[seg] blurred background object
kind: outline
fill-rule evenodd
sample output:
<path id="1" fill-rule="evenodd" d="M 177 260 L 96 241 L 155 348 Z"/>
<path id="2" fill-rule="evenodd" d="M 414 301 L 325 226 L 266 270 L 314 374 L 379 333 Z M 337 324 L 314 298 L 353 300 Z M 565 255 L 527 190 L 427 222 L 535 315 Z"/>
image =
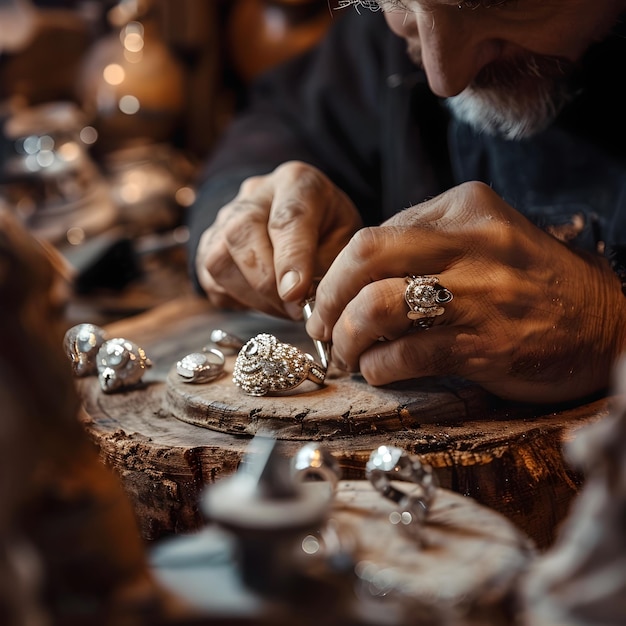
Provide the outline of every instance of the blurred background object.
<path id="1" fill-rule="evenodd" d="M 557 624 L 575 624 L 579 626 L 615 625 L 624 623 L 626 614 L 626 358 L 622 358 L 615 372 L 614 382 L 615 392 L 610 413 L 606 418 L 581 430 L 565 449 L 569 462 L 586 474 L 586 483 L 561 528 L 555 545 L 529 568 L 522 590 L 524 609 L 523 626 L 547 626 Z"/>
<path id="2" fill-rule="evenodd" d="M 326 0 L 240 0 L 233 3 L 227 29 L 227 50 L 234 69 L 242 80 L 247 83 L 269 68 L 311 47 L 323 36 L 334 16 L 330 3 Z"/>
<path id="3" fill-rule="evenodd" d="M 94 42 L 82 60 L 76 86 L 79 100 L 99 134 L 98 151 L 109 151 L 139 144 L 156 143 L 172 140 L 181 118 L 186 94 L 185 70 L 163 41 L 155 13 L 155 0 L 123 0 L 108 11 L 108 19 L 113 31 Z"/>
<path id="4" fill-rule="evenodd" d="M 102 173 L 90 156 L 89 146 L 95 139 L 95 130 L 87 125 L 85 117 L 76 104 L 66 101 L 53 102 L 25 107 L 16 107 L 8 116 L 4 126 L 4 133 L 9 143 L 3 174 L 5 196 L 25 225 L 37 236 L 59 246 L 78 245 L 88 238 L 110 228 L 118 220 L 118 212 L 113 202 L 108 185 Z"/>
<path id="5" fill-rule="evenodd" d="M 58 248 L 72 267 L 79 316 L 91 306 L 98 322 L 138 312 L 192 290 L 187 277 L 185 212 L 195 199 L 195 181 L 200 169 L 234 112 L 244 105 L 250 82 L 263 71 L 316 43 L 335 15 L 325 0 L 27 0 L 0 0 L 0 197 L 32 234 Z"/>
<path id="6" fill-rule="evenodd" d="M 183 603 L 159 585 L 149 570 L 145 546 L 141 541 L 131 505 L 116 476 L 101 463 L 99 454 L 79 421 L 80 404 L 67 358 L 62 350 L 63 319 L 61 314 L 66 278 L 60 273 L 52 252 L 29 234 L 10 211 L 0 206 L 0 393 L 3 410 L 0 432 L 0 623 L 4 626 L 34 626 L 96 624 L 151 626 L 186 613 Z"/>
<path id="7" fill-rule="evenodd" d="M 27 43 L 33 32 L 35 25 L 35 13 L 32 6 L 28 0 L 0 0 L 0 22 L 3 26 L 0 32 L 0 52 L 5 49 L 10 51 L 18 49 Z"/>

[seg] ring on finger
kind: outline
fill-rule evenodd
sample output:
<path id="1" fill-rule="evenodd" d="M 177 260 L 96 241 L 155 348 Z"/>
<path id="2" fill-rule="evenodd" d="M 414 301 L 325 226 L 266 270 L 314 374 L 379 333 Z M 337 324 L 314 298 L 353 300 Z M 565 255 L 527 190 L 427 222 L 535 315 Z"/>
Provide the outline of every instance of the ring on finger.
<path id="1" fill-rule="evenodd" d="M 451 291 L 440 284 L 437 276 L 425 275 L 411 275 L 406 277 L 407 284 L 404 294 L 405 301 L 409 308 L 406 316 L 412 320 L 414 325 L 427 330 L 433 325 L 435 318 L 442 315 L 445 311 L 444 305 L 452 301 L 454 297 Z"/>

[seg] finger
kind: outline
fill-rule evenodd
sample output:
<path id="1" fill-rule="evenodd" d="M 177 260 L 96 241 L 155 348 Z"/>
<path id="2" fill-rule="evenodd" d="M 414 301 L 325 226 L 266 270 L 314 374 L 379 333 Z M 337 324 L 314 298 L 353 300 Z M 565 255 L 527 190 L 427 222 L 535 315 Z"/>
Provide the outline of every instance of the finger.
<path id="1" fill-rule="evenodd" d="M 214 308 L 221 310 L 240 311 L 246 310 L 250 308 L 231 298 L 226 294 L 220 294 L 216 292 L 212 292 L 207 294 L 207 298 Z"/>
<path id="2" fill-rule="evenodd" d="M 282 302 L 276 295 L 275 291 L 268 296 L 260 289 L 254 288 L 248 281 L 234 261 L 227 262 L 222 258 L 223 266 L 219 263 L 214 264 L 213 269 L 219 276 L 219 281 L 217 281 L 221 289 L 227 293 L 231 298 L 245 307 L 254 309 L 274 316 L 285 317 L 286 313 Z"/>
<path id="3" fill-rule="evenodd" d="M 306 329 L 313 338 L 327 341 L 331 339 L 332 328 L 347 305 L 367 284 L 387 278 L 421 274 L 436 274 L 448 269 L 464 254 L 457 243 L 439 233 L 416 228 L 379 227 L 361 229 L 340 253 L 318 286 L 315 309 Z"/>
<path id="4" fill-rule="evenodd" d="M 276 282 L 273 267 L 273 251 L 267 232 L 267 210 L 264 203 L 269 207 L 268 194 L 263 185 L 254 179 L 244 182 L 237 197 L 220 211 L 215 222 L 202 237 L 199 247 L 199 255 L 201 262 L 212 277 L 214 282 L 220 285 L 223 291 L 242 304 L 271 314 L 286 315 L 282 303 L 276 292 Z M 249 199 L 248 195 L 254 195 L 254 200 Z"/>
<path id="5" fill-rule="evenodd" d="M 433 376 L 465 375 L 469 378 L 472 372 L 479 371 L 484 367 L 485 359 L 480 357 L 480 342 L 475 332 L 470 329 L 447 326 L 438 326 L 428 330 L 417 330 L 389 342 L 379 342 L 373 345 L 361 355 L 359 362 L 359 370 L 369 384 L 379 386 L 402 380 Z"/>
<path id="6" fill-rule="evenodd" d="M 345 307 L 333 329 L 332 340 L 332 359 L 340 368 L 350 371 L 358 371 L 360 355 L 367 349 L 381 340 L 394 340 L 410 330 L 413 324 L 406 316 L 407 307 L 401 295 L 407 283 L 403 279 L 395 278 L 373 282 L 367 285 Z"/>
<path id="7" fill-rule="evenodd" d="M 210 263 L 207 259 L 209 253 L 212 247 L 218 243 L 213 243 L 213 234 L 211 229 L 207 229 L 201 236 L 196 253 L 195 262 L 196 275 L 199 283 L 205 293 L 209 296 L 214 293 L 218 292 L 225 295 L 225 290 L 217 283 L 209 271 Z"/>
<path id="8" fill-rule="evenodd" d="M 413 314 L 413 307 L 410 308 L 406 301 L 405 296 L 410 283 L 407 279 L 393 278 L 374 282 L 364 287 L 355 298 L 348 303 L 334 327 L 332 336 L 333 352 L 333 359 L 340 368 L 357 372 L 361 354 L 382 339 L 392 341 L 415 328 L 415 320 L 407 314 Z M 455 321 L 454 299 L 440 308 L 441 314 L 432 318 L 433 324 L 451 324 Z M 428 305 L 428 297 L 423 304 Z"/>
<path id="9" fill-rule="evenodd" d="M 396 276 L 440 273 L 464 262 L 466 271 L 472 272 L 472 259 L 482 258 L 486 245 L 492 257 L 509 260 L 514 265 L 519 263 L 518 250 L 510 244 L 514 234 L 526 230 L 531 226 L 527 219 L 507 205 L 490 187 L 482 183 L 473 182 L 460 185 L 431 200 L 396 214 L 380 227 L 360 230 L 338 256 L 318 288 L 315 311 L 307 326 L 308 333 L 315 339 L 329 341 L 332 328 L 345 306 L 365 284 L 387 277 Z"/>
<path id="10" fill-rule="evenodd" d="M 196 260 L 196 270 L 198 281 L 210 300 L 216 307 L 225 308 L 254 308 L 275 315 L 285 315 L 280 302 L 278 298 L 268 299 L 259 291 L 253 289 L 246 278 L 239 269 L 236 260 L 232 258 L 227 243 L 227 238 L 218 227 L 211 227 L 202 236 L 199 245 Z"/>
<path id="11" fill-rule="evenodd" d="M 478 181 L 470 181 L 451 188 L 438 196 L 397 213 L 386 220 L 383 225 L 407 227 L 416 225 L 433 230 L 444 231 L 461 231 L 466 232 L 482 222 L 493 223 L 494 221 L 517 222 L 520 218 L 524 220 L 520 213 L 510 209 L 489 185 Z"/>
<path id="12" fill-rule="evenodd" d="M 220 239 L 206 255 L 213 278 L 239 300 L 254 308 L 273 314 L 301 317 L 301 307 L 283 303 L 279 293 L 288 294 L 288 299 L 303 299 L 312 281 L 312 269 L 316 255 L 317 226 L 311 216 L 321 213 L 315 209 L 316 198 L 306 195 L 306 175 L 295 177 L 292 171 L 302 169 L 282 166 L 269 176 L 249 179 L 244 182 L 237 197 L 220 212 L 214 228 Z"/>
<path id="13" fill-rule="evenodd" d="M 274 261 L 278 292 L 282 299 L 292 302 L 302 300 L 307 294 L 315 277 L 324 273 L 339 251 L 343 247 L 360 224 L 360 219 L 350 200 L 318 171 L 304 164 L 289 163 L 277 170 L 276 175 L 282 181 L 276 188 L 268 222 L 268 232 L 274 252 Z"/>
<path id="14" fill-rule="evenodd" d="M 203 266 L 198 269 L 197 273 L 198 281 L 210 303 L 216 308 L 225 309 L 241 310 L 249 307 L 245 304 L 230 296 L 223 287 L 216 282 L 206 268 Z"/>
<path id="15" fill-rule="evenodd" d="M 226 253 L 217 246 L 215 255 L 208 254 L 212 264 L 211 271 L 217 281 L 224 285 L 228 281 L 233 279 L 232 266 L 235 265 L 243 281 L 232 284 L 230 291 L 237 289 L 242 296 L 247 297 L 241 290 L 243 286 L 249 286 L 266 300 L 278 303 L 273 261 L 273 248 L 267 232 L 267 221 L 266 212 L 256 202 L 235 199 L 229 208 L 228 225 L 220 229 Z"/>
<path id="16" fill-rule="evenodd" d="M 268 232 L 274 253 L 274 272 L 276 276 L 276 289 L 281 298 L 290 301 L 303 299 L 306 295 L 315 273 L 314 265 L 317 251 L 317 242 L 319 238 L 319 224 L 314 215 L 320 212 L 313 209 L 316 205 L 316 198 L 309 196 L 303 189 L 290 188 L 277 190 L 268 221 Z"/>
<path id="17" fill-rule="evenodd" d="M 197 271 L 198 281 L 210 303 L 215 307 L 221 309 L 233 309 L 237 310 L 245 308 L 245 305 L 229 296 L 226 292 L 213 278 L 205 267 L 201 266 Z"/>

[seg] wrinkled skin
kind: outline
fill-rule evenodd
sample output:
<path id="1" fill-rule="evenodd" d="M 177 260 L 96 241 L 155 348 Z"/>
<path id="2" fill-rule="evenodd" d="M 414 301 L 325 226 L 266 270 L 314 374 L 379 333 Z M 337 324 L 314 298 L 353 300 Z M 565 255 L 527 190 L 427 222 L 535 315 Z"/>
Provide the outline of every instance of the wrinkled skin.
<path id="1" fill-rule="evenodd" d="M 312 337 L 333 342 L 333 361 L 351 371 L 359 371 L 373 386 L 428 375 L 461 375 L 502 397 L 521 401 L 554 402 L 582 397 L 607 386 L 614 361 L 624 347 L 625 308 L 619 282 L 604 259 L 572 250 L 525 219 L 482 182 L 462 184 L 432 200 L 399 213 L 380 226 L 361 230 L 338 256 L 317 289 L 316 308 L 306 327 Z M 434 274 L 455 296 L 430 330 L 413 328 L 403 296 L 409 274 Z"/>
<path id="2" fill-rule="evenodd" d="M 248 179 L 201 239 L 196 260 L 198 278 L 209 299 L 218 307 L 247 307 L 294 318 L 301 317 L 300 303 L 318 276 L 324 276 L 317 292 L 316 308 L 306 327 L 313 339 L 332 340 L 335 364 L 361 373 L 373 386 L 423 375 L 457 374 L 477 382 L 502 397 L 534 402 L 571 400 L 606 387 L 616 357 L 624 348 L 624 305 L 620 285 L 604 260 L 575 252 L 532 225 L 482 183 L 465 183 L 422 205 L 408 209 L 376 228 L 361 229 L 360 219 L 350 200 L 317 170 L 303 163 L 289 162 L 268 175 Z M 392 30 L 406 41 L 410 57 L 424 68 L 432 91 L 441 97 L 463 99 L 467 121 L 493 131 L 508 129 L 509 137 L 521 137 L 546 127 L 562 101 L 548 96 L 561 82 L 556 68 L 573 66 L 593 42 L 602 38 L 626 6 L 625 0 L 504 0 L 464 1 L 452 0 L 384 0 L 385 7 L 400 9 L 385 14 Z M 419 332 L 411 326 L 403 296 L 406 274 L 436 274 L 455 297 L 432 329 Z M 553 69 L 535 82 L 534 72 L 516 73 L 516 61 L 528 61 L 529 69 L 540 68 L 542 59 Z M 488 102 L 494 109 L 482 115 Z M 503 125 L 493 121 L 503 116 Z"/>
<path id="3" fill-rule="evenodd" d="M 602 39 L 626 7 L 624 0 L 481 0 L 379 0 L 390 29 L 407 42 L 407 50 L 412 60 L 424 68 L 432 91 L 442 97 L 455 96 L 471 85 L 482 69 L 492 63 L 530 54 L 560 58 L 572 61 L 578 60 L 593 42 Z"/>
<path id="4" fill-rule="evenodd" d="M 302 317 L 300 302 L 306 297 L 315 277 L 324 274 L 336 256 L 362 224 L 360 216 L 351 201 L 318 170 L 301 162 L 288 162 L 267 176 L 250 178 L 243 183 L 237 197 L 220 211 L 214 224 L 203 233 L 196 258 L 198 280 L 213 304 L 219 307 L 235 308 L 248 307 L 279 316 Z"/>
<path id="5" fill-rule="evenodd" d="M 341 368 L 360 372 L 372 386 L 428 375 L 459 375 L 476 382 L 503 398 L 535 402 L 555 402 L 583 397 L 607 386 L 613 363 L 625 345 L 626 314 L 619 282 L 604 259 L 575 251 L 530 223 L 483 183 L 465 183 L 425 203 L 399 213 L 379 227 L 357 229 L 358 217 L 344 195 L 311 167 L 291 162 L 266 178 L 253 179 L 249 185 L 266 193 L 286 184 L 283 202 L 304 212 L 302 206 L 290 198 L 312 199 L 297 186 L 309 176 L 321 186 L 314 188 L 338 214 L 328 220 L 341 226 L 340 234 L 321 243 L 319 211 L 299 216 L 309 224 L 303 229 L 295 217 L 267 230 L 264 261 L 232 268 L 220 276 L 232 290 L 221 289 L 212 299 L 220 306 L 234 303 L 284 315 L 275 285 L 286 270 L 300 262 L 301 281 L 291 293 L 297 311 L 315 273 L 313 259 L 322 266 L 334 254 L 339 254 L 317 288 L 316 307 L 306 329 L 313 338 L 333 342 L 333 361 Z M 428 331 L 413 328 L 403 296 L 408 274 L 436 274 L 455 297 Z M 238 222 L 223 247 L 228 254 L 224 267 L 247 251 L 247 237 L 237 237 L 247 223 L 263 237 L 262 219 L 268 219 L 273 205 L 246 200 L 247 211 L 237 199 L 218 220 Z M 341 211 L 347 211 L 352 219 L 340 221 Z M 318 253 L 303 255 L 297 252 L 313 249 Z M 261 222 L 251 220 L 250 209 Z"/>

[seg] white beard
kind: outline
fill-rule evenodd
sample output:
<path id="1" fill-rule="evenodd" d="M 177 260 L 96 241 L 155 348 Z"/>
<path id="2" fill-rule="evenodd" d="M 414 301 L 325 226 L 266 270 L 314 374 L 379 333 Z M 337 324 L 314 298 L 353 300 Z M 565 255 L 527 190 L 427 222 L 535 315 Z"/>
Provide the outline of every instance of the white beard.
<path id="1" fill-rule="evenodd" d="M 545 78 L 539 75 L 532 82 L 524 81 L 507 85 L 479 86 L 471 85 L 458 95 L 446 99 L 446 104 L 456 119 L 467 123 L 479 132 L 500 136 L 512 140 L 527 138 L 545 129 L 555 118 L 567 103 L 572 100 L 574 93 L 564 81 Z"/>

